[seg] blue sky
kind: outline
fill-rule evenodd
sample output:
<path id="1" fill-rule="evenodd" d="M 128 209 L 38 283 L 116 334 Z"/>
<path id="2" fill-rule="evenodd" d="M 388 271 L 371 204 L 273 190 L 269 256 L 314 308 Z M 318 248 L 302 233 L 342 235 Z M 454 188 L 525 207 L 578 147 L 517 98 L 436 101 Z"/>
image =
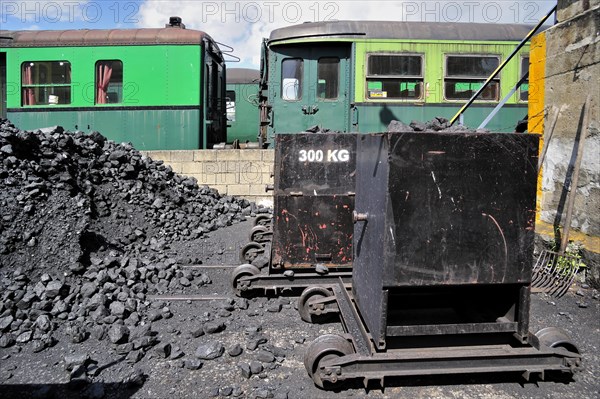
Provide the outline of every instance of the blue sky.
<path id="1" fill-rule="evenodd" d="M 49 29 L 97 29 L 162 27 L 173 14 L 181 17 L 187 28 L 203 30 L 208 33 L 216 40 L 234 48 L 234 54 L 243 60 L 234 66 L 258 68 L 261 38 L 268 37 L 271 30 L 281 27 L 309 21 L 337 20 L 350 19 L 454 22 L 517 23 L 534 24 L 556 4 L 556 0 L 534 1 L 503 0 L 499 1 L 445 1 L 439 0 L 401 1 L 317 1 L 310 0 L 282 1 L 215 1 L 187 0 L 181 1 L 159 0 L 45 0 L 41 1 L 25 0 L 0 0 L 0 28 L 12 30 Z"/>

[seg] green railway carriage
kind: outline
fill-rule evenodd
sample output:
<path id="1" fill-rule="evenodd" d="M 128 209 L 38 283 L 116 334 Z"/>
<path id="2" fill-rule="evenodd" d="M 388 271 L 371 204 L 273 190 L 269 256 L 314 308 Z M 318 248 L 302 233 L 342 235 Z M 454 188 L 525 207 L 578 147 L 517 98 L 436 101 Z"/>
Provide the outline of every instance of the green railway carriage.
<path id="1" fill-rule="evenodd" d="M 263 92 L 267 93 L 262 124 L 269 126 L 265 133 L 271 143 L 275 134 L 302 131 L 314 125 L 341 132 L 384 132 L 391 120 L 400 120 L 408 124 L 411 120 L 428 121 L 439 115 L 450 119 L 512 51 L 532 27 L 520 25 L 360 21 L 327 21 L 302 24 L 274 30 L 264 43 L 263 54 Z M 527 44 L 464 114 L 464 124 L 476 128 L 505 95 L 506 96 L 528 69 L 529 46 Z M 524 84 L 509 100 L 487 127 L 494 132 L 513 131 L 517 122 L 527 114 L 527 84 Z"/>
<path id="2" fill-rule="evenodd" d="M 233 143 L 241 147 L 258 146 L 259 118 L 259 114 L 258 101 L 260 74 L 258 70 L 245 68 L 227 68 L 227 75 L 226 95 L 227 105 L 227 134 L 228 142 Z"/>
<path id="3" fill-rule="evenodd" d="M 157 29 L 33 31 L 0 31 L 0 60 L 3 64 L 3 114 L 22 129 L 33 129 L 46 126 L 60 125 L 70 130 L 97 131 L 118 142 L 131 142 L 140 150 L 165 150 L 210 148 L 215 144 L 226 141 L 225 126 L 225 66 L 222 52 L 210 36 L 203 32 L 185 28 L 179 18 L 171 18 L 171 23 L 164 28 Z"/>

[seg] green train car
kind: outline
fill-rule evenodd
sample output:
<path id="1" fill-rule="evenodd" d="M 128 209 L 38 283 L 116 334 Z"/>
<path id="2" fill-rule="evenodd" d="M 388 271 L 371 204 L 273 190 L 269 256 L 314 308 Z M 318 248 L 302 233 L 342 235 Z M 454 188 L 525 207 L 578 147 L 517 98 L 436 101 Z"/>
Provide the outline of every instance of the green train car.
<path id="1" fill-rule="evenodd" d="M 227 125 L 227 136 L 228 142 L 233 143 L 234 147 L 246 148 L 247 147 L 258 147 L 259 117 L 259 90 L 260 72 L 254 69 L 240 68 L 227 68 L 227 74 L 226 93 Z"/>
<path id="2" fill-rule="evenodd" d="M 261 112 L 264 138 L 272 143 L 275 134 L 302 131 L 315 125 L 340 132 L 384 132 L 392 119 L 408 123 L 413 120 L 428 121 L 439 115 L 450 119 L 513 50 L 532 28 L 524 25 L 365 21 L 327 21 L 297 25 L 274 30 L 263 44 L 263 81 L 262 92 L 266 93 Z M 481 96 L 464 114 L 464 124 L 476 128 L 528 70 L 530 45 L 526 45 L 491 83 Z M 497 132 L 513 131 L 517 122 L 527 114 L 528 87 L 525 83 L 510 99 L 487 127 Z"/>
<path id="3" fill-rule="evenodd" d="M 138 150 L 175 150 L 209 148 L 226 141 L 225 96 L 226 76 L 223 55 L 215 41 L 205 32 L 185 28 L 179 17 L 172 17 L 167 27 L 156 29 L 70 30 L 56 31 L 0 31 L 0 69 L 2 73 L 2 113 L 21 129 L 33 129 L 47 126 L 60 125 L 69 130 L 99 131 L 112 140 L 119 142 L 131 142 Z"/>

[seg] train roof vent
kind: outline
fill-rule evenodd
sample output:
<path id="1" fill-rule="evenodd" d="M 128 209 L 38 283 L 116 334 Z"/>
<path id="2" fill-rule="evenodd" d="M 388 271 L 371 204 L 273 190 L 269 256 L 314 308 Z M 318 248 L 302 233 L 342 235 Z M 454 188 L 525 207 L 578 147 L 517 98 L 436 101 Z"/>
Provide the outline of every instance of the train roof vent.
<path id="1" fill-rule="evenodd" d="M 173 16 L 169 18 L 169 24 L 165 25 L 165 27 L 174 27 L 178 28 L 185 29 L 185 24 L 182 23 L 182 19 L 181 17 Z"/>

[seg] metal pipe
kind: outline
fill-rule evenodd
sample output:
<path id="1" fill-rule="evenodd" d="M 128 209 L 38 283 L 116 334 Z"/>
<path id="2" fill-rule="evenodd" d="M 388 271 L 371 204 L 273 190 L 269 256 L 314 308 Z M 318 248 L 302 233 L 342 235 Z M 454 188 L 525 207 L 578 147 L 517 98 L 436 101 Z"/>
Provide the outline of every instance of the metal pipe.
<path id="1" fill-rule="evenodd" d="M 501 63 L 485 82 L 482 86 L 471 98 L 467 103 L 463 105 L 456 115 L 450 120 L 450 125 L 453 125 L 454 123 L 485 89 L 489 84 L 499 73 L 504 67 L 530 39 L 550 16 L 556 11 L 557 5 L 555 5 L 529 33 L 513 51 L 507 58 L 504 62 Z"/>
<path id="2" fill-rule="evenodd" d="M 494 109 L 479 126 L 478 129 L 484 129 L 491 120 L 504 105 L 509 99 L 520 87 L 527 78 L 528 80 L 529 72 L 526 72 L 524 75 L 511 90 Z"/>

